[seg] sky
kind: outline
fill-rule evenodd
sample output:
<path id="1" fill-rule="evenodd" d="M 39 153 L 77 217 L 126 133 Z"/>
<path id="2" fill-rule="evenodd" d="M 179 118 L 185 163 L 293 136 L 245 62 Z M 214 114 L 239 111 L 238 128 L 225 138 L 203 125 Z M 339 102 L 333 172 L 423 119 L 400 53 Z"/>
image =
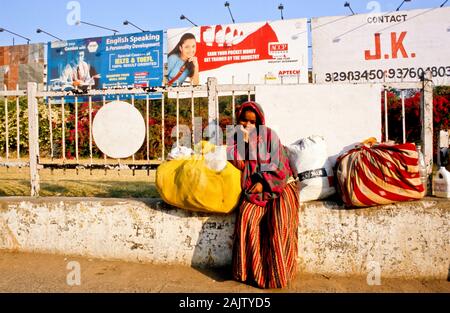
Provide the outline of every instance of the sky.
<path id="1" fill-rule="evenodd" d="M 188 21 L 179 19 L 182 13 L 195 23 L 201 25 L 230 24 L 231 18 L 228 9 L 224 6 L 225 0 L 192 0 L 188 1 L 176 0 L 165 1 L 145 0 L 80 0 L 76 1 L 62 0 L 41 0 L 37 1 L 23 0 L 0 0 L 0 27 L 24 36 L 31 39 L 31 43 L 46 42 L 54 39 L 42 33 L 37 35 L 36 29 L 40 28 L 62 39 L 73 39 L 112 35 L 112 32 L 86 25 L 69 25 L 76 15 L 77 9 L 67 9 L 68 4 L 73 8 L 73 3 L 80 8 L 79 13 L 82 21 L 104 26 L 118 30 L 121 34 L 139 32 L 131 26 L 123 26 L 123 21 L 128 20 L 140 27 L 150 31 L 192 26 Z M 285 19 L 346 15 L 350 14 L 350 9 L 343 6 L 346 0 L 229 0 L 230 8 L 236 23 L 279 20 L 281 11 L 277 9 L 281 2 L 284 6 L 283 14 Z M 355 13 L 369 13 L 376 9 L 385 12 L 393 11 L 401 4 L 402 0 L 350 0 L 351 7 Z M 442 4 L 445 0 L 413 0 L 404 3 L 402 9 L 414 9 L 436 7 Z M 4 32 L 0 32 L 0 46 L 12 45 L 14 35 Z M 15 36 L 15 44 L 25 44 L 25 40 Z"/>

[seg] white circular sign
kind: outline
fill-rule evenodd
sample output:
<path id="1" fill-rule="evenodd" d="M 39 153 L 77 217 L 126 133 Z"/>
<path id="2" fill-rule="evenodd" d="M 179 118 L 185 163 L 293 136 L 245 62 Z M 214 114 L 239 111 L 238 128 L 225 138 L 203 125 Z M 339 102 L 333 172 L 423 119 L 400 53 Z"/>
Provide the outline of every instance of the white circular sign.
<path id="1" fill-rule="evenodd" d="M 129 103 L 121 101 L 113 101 L 102 107 L 97 113 L 93 122 L 93 138 L 98 148 L 109 157 L 120 159 L 130 157 L 138 151 L 142 145 L 145 139 L 145 124 L 144 119 L 139 111 Z"/>

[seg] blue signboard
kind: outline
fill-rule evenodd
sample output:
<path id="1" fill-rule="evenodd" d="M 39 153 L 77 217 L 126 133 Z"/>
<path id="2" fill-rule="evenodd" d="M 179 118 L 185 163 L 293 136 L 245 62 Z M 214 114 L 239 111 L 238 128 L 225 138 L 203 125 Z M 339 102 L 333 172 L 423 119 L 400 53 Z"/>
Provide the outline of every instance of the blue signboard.
<path id="1" fill-rule="evenodd" d="M 53 42 L 48 44 L 48 91 L 87 91 L 91 89 L 127 88 L 150 87 L 163 86 L 163 31 L 154 31 L 131 34 L 103 37 Z"/>

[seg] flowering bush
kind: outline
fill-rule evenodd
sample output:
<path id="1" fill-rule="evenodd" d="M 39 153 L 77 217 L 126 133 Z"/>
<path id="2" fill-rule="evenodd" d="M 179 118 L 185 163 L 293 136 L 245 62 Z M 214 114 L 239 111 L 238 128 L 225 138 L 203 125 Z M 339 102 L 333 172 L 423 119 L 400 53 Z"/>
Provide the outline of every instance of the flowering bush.
<path id="1" fill-rule="evenodd" d="M 41 100 L 38 105 L 39 132 L 40 157 L 50 157 L 51 146 L 50 139 L 50 126 L 48 105 Z M 27 158 L 29 141 L 28 132 L 28 107 L 26 98 L 22 96 L 19 100 L 20 134 L 20 151 L 21 157 Z M 8 124 L 9 128 L 8 145 L 11 158 L 15 158 L 17 149 L 17 109 L 15 99 L 8 100 Z M 62 136 L 61 119 L 61 106 L 52 105 L 52 131 L 55 155 L 56 156 L 61 153 L 61 140 Z M 0 155 L 6 156 L 6 139 L 5 106 L 1 104 L 0 109 Z M 65 117 L 69 116 L 69 112 L 65 112 Z"/>
<path id="2" fill-rule="evenodd" d="M 440 130 L 447 130 L 450 125 L 450 88 L 439 87 L 434 90 L 433 105 L 433 115 L 434 145 L 436 147 L 438 135 Z M 406 135 L 406 141 L 419 143 L 421 139 L 420 105 L 422 94 L 418 91 L 409 94 L 405 99 L 405 113 Z M 387 93 L 388 103 L 388 122 L 389 140 L 393 140 L 397 142 L 402 142 L 403 138 L 402 121 L 402 103 L 400 95 L 391 91 Z M 383 141 L 385 141 L 384 106 L 384 92 L 382 97 L 383 135 Z"/>
<path id="3" fill-rule="evenodd" d="M 62 127 L 62 120 L 65 124 L 65 144 L 66 158 L 71 159 L 76 157 L 75 144 L 75 122 L 78 127 L 78 149 L 80 158 L 86 158 L 90 156 L 89 145 L 89 103 L 78 103 L 78 122 L 76 120 L 74 103 L 65 103 L 63 118 L 61 104 L 51 103 L 51 122 L 48 102 L 41 100 L 38 106 L 39 120 L 39 134 L 40 154 L 41 158 L 51 157 L 51 142 L 50 130 L 52 131 L 53 145 L 53 157 L 62 158 L 62 144 L 63 140 Z M 148 126 L 149 138 L 149 159 L 156 159 L 161 157 L 162 147 L 161 120 L 161 100 L 154 100 L 150 102 Z M 165 99 L 165 128 L 164 132 L 165 138 L 166 156 L 176 142 L 176 138 L 172 137 L 172 131 L 176 126 L 176 104 L 175 99 Z M 28 155 L 28 117 L 27 98 L 20 98 L 20 150 L 23 157 Z M 15 157 L 17 132 L 16 107 L 15 100 L 11 99 L 8 104 L 9 147 L 10 157 Z M 221 97 L 219 105 L 220 115 L 220 125 L 224 133 L 224 142 L 225 144 L 226 126 L 232 124 L 231 97 Z M 180 125 L 187 125 L 192 133 L 191 99 L 180 99 Z M 195 117 L 202 117 L 202 131 L 208 126 L 208 106 L 206 98 L 195 99 Z M 6 134 L 5 109 L 3 103 L 0 107 L 0 156 L 6 156 Z M 137 160 L 143 160 L 147 158 L 147 145 L 145 141 L 143 145 L 135 155 Z M 146 102 L 141 100 L 135 100 L 135 106 L 146 119 Z M 92 102 L 92 121 L 103 104 Z M 103 155 L 93 142 L 93 157 L 102 157 Z M 246 102 L 246 96 L 236 98 L 236 103 Z"/>
<path id="4" fill-rule="evenodd" d="M 78 119 L 77 123 L 78 131 L 78 145 L 79 157 L 90 157 L 89 135 L 90 137 L 89 124 L 89 103 L 82 103 L 78 109 Z M 66 120 L 66 136 L 65 140 L 66 148 L 66 157 L 70 159 L 75 158 L 76 154 L 76 142 L 75 144 L 76 136 L 75 128 L 76 118 L 74 104 L 70 104 L 70 114 Z M 92 103 L 92 122 L 101 106 L 101 104 L 97 103 Z M 92 145 L 93 157 L 100 157 L 102 154 L 99 149 L 95 145 L 93 138 L 92 140 Z"/>

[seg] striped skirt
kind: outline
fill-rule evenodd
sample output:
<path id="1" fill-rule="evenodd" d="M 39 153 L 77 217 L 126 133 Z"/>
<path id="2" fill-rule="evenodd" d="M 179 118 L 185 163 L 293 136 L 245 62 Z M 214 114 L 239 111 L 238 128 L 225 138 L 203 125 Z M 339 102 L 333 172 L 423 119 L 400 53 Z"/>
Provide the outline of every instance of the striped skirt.
<path id="1" fill-rule="evenodd" d="M 296 181 L 287 185 L 280 198 L 274 199 L 264 207 L 256 205 L 244 200 L 240 206 L 236 222 L 235 235 L 233 251 L 233 276 L 235 280 L 251 284 L 255 284 L 260 288 L 285 288 L 295 275 L 297 270 L 298 242 L 298 223 L 299 195 Z"/>

